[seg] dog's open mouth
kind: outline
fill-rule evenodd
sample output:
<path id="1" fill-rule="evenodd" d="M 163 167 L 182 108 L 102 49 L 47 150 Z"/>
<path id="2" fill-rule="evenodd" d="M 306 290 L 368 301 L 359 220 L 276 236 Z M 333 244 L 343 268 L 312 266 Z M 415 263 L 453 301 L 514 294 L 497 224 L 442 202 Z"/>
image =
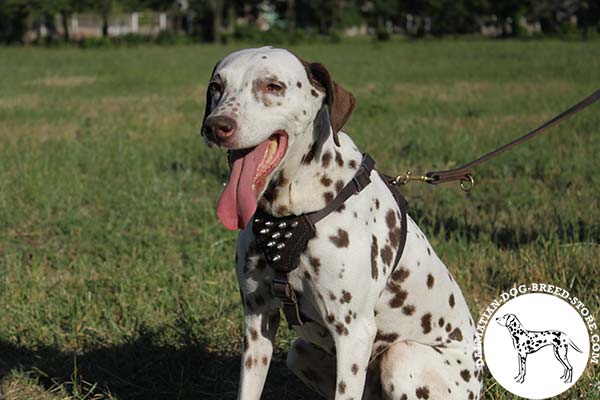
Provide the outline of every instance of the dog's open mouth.
<path id="1" fill-rule="evenodd" d="M 256 211 L 258 195 L 262 193 L 268 177 L 281 161 L 286 152 L 288 137 L 284 131 L 277 131 L 265 141 L 250 149 L 232 151 L 230 157 L 231 170 L 228 182 L 219 200 L 217 207 L 217 215 L 224 226 L 230 230 L 243 229 Z"/>

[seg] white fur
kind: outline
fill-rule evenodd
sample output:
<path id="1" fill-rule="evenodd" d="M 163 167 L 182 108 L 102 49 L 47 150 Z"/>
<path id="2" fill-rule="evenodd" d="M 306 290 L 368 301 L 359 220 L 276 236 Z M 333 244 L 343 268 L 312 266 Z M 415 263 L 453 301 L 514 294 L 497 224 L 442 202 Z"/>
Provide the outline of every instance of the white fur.
<path id="1" fill-rule="evenodd" d="M 474 329 L 468 308 L 459 288 L 415 222 L 409 218 L 406 245 L 398 266 L 392 269 L 396 251 L 393 234 L 400 225 L 400 214 L 394 198 L 375 170 L 371 175 L 372 182 L 363 191 L 347 200 L 341 212 L 334 212 L 316 225 L 317 237 L 309 242 L 298 269 L 289 274 L 289 280 L 299 296 L 302 311 L 314 321 L 296 328 L 299 337 L 288 353 L 288 365 L 307 384 L 328 399 L 399 399 L 404 398 L 457 399 L 479 398 L 482 372 L 473 362 Z M 262 200 L 258 203 L 267 211 L 275 215 L 304 213 L 321 209 L 326 203 L 326 192 L 335 193 L 335 185 L 348 182 L 354 175 L 362 157 L 349 135 L 340 133 L 341 146 L 337 147 L 333 141 L 327 112 L 323 106 L 324 93 L 310 94 L 314 89 L 302 64 L 293 54 L 281 49 L 261 48 L 234 52 L 219 63 L 214 72 L 227 82 L 223 96 L 213 100 L 211 115 L 228 115 L 236 120 L 238 127 L 231 149 L 257 146 L 277 130 L 284 130 L 290 135 L 287 153 L 270 178 L 285 177 L 287 183 L 278 188 L 276 199 L 270 202 Z M 269 292 L 273 271 L 264 265 L 264 257 L 253 249 L 254 238 L 251 224 L 239 234 L 236 255 L 236 271 L 244 303 L 246 345 L 242 359 L 239 400 L 260 399 L 272 353 L 274 336 L 279 322 L 279 301 Z M 285 97 L 273 99 L 268 106 L 257 100 L 252 91 L 252 81 L 272 76 L 286 84 Z M 320 143 L 311 162 L 302 162 L 315 141 Z M 240 105 L 235 113 L 223 105 L 233 96 Z"/>

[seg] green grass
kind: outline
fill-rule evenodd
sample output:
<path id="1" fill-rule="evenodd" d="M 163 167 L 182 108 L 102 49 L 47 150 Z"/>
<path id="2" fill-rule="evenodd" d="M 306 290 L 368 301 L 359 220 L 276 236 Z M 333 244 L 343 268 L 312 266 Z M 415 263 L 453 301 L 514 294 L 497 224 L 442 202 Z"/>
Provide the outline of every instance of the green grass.
<path id="1" fill-rule="evenodd" d="M 241 336 L 241 307 L 232 265 L 235 235 L 220 226 L 213 212 L 227 168 L 223 152 L 206 149 L 199 135 L 205 85 L 215 62 L 235 47 L 129 47 L 99 50 L 14 48 L 0 50 L 0 399 L 223 399 L 236 397 Z M 365 42 L 293 47 L 298 55 L 327 64 L 336 79 L 354 92 L 359 105 L 345 130 L 376 159 L 380 170 L 390 173 L 448 168 L 476 157 L 545 121 L 600 86 L 600 44 L 553 41 L 446 41 L 374 43 Z M 599 105 L 595 106 L 531 142 L 476 170 L 476 190 L 466 195 L 454 184 L 436 187 L 414 184 L 403 189 L 412 213 L 460 284 L 476 317 L 500 291 L 518 283 L 537 281 L 561 285 L 582 299 L 598 318 L 600 278 L 600 176 Z M 313 397 L 285 368 L 283 358 L 292 335 L 283 326 L 263 399 L 300 399 Z M 600 397 L 598 368 L 588 368 L 582 379 L 562 399 Z M 512 399 L 487 375 L 486 399 Z"/>

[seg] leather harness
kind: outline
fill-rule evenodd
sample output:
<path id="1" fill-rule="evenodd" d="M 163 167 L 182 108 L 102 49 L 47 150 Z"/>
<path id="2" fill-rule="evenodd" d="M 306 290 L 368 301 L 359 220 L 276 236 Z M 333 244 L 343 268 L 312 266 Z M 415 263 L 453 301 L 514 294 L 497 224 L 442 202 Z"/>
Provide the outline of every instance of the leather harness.
<path id="1" fill-rule="evenodd" d="M 297 295 L 289 283 L 288 274 L 298 267 L 300 257 L 306 248 L 308 241 L 315 236 L 315 224 L 340 207 L 347 199 L 363 190 L 370 182 L 370 175 L 375 163 L 371 157 L 365 153 L 360 167 L 353 178 L 326 207 L 318 211 L 297 216 L 276 217 L 259 210 L 254 215 L 253 231 L 257 239 L 257 249 L 263 252 L 269 264 L 275 272 L 272 282 L 272 293 L 280 299 L 285 316 L 290 326 L 302 325 L 311 320 L 300 312 Z M 411 181 L 419 181 L 431 184 L 437 184 L 457 180 L 461 180 L 461 188 L 467 192 L 474 186 L 474 179 L 471 173 L 472 168 L 526 141 L 600 100 L 600 89 L 570 108 L 533 130 L 511 142 L 494 150 L 475 160 L 453 169 L 441 171 L 432 171 L 420 176 L 412 175 L 410 171 L 394 178 L 381 174 L 380 176 L 395 198 L 401 213 L 401 237 L 392 270 L 395 268 L 404 250 L 407 229 L 406 214 L 407 203 L 395 186 L 399 184 L 406 184 Z"/>
<path id="2" fill-rule="evenodd" d="M 288 281 L 288 274 L 298 267 L 301 255 L 305 250 L 309 240 L 315 237 L 315 224 L 339 208 L 347 200 L 352 196 L 360 192 L 371 183 L 370 175 L 376 162 L 365 152 L 360 166 L 351 181 L 346 184 L 333 200 L 324 208 L 318 211 L 294 216 L 276 217 L 258 209 L 253 218 L 253 233 L 257 239 L 256 246 L 257 250 L 262 251 L 269 265 L 275 272 L 272 281 L 272 292 L 274 296 L 280 299 L 283 311 L 289 326 L 299 326 L 312 320 L 300 311 L 298 297 Z M 407 203 L 400 193 L 396 190 L 394 178 L 380 174 L 381 179 L 385 182 L 398 204 L 401 215 L 401 232 L 400 241 L 393 266 L 394 269 L 402 254 L 405 245 L 407 228 L 406 213 Z"/>

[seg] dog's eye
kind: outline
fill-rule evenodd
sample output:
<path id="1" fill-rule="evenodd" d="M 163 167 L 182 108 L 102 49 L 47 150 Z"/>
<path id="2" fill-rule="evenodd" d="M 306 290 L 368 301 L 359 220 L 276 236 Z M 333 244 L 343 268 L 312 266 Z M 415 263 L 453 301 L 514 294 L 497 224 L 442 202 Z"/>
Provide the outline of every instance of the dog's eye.
<path id="1" fill-rule="evenodd" d="M 283 90 L 283 87 L 280 85 L 276 83 L 269 83 L 268 85 L 267 83 L 266 89 L 271 92 L 279 92 Z"/>
<path id="2" fill-rule="evenodd" d="M 213 93 L 216 92 L 221 92 L 221 86 L 216 82 L 211 82 L 208 87 L 209 91 Z"/>

